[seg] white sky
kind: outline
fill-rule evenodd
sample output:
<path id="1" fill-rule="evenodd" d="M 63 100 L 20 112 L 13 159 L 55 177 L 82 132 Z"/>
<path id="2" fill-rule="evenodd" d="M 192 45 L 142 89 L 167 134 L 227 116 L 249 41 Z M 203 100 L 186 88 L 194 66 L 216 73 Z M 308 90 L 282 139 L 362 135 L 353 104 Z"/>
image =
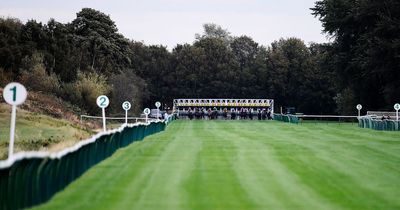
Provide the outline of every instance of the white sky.
<path id="1" fill-rule="evenodd" d="M 322 27 L 318 19 L 313 17 L 309 8 L 313 7 L 315 0 L 146 0 L 59 0 L 0 0 L 0 16 L 5 17 L 9 16 L 19 18 L 22 22 L 32 19 L 45 23 L 51 18 L 63 23 L 71 22 L 83 7 L 90 7 L 109 15 L 115 22 L 120 32 L 127 38 L 143 42 L 147 44 L 161 44 L 171 49 L 178 44 L 193 43 L 196 34 L 203 31 L 202 27 L 203 23 L 215 23 L 227 29 L 235 36 L 248 35 L 260 44 L 267 45 L 280 38 L 295 37 L 300 38 L 306 42 L 328 42 L 326 35 L 321 33 Z"/>

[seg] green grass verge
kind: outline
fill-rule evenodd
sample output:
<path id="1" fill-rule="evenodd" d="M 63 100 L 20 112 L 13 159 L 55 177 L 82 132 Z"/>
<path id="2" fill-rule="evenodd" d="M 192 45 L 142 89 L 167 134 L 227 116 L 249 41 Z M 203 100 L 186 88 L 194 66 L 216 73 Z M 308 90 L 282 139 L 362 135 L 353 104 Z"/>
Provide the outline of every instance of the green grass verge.
<path id="1" fill-rule="evenodd" d="M 382 132 L 359 128 L 354 124 L 309 124 L 297 125 L 277 122 L 239 121 L 176 121 L 169 126 L 165 132 L 148 137 L 142 142 L 135 143 L 119 151 L 111 157 L 91 169 L 61 192 L 57 194 L 48 202 L 34 209 L 137 209 L 141 210 L 158 209 L 276 209 L 400 209 L 400 132 Z"/>
<path id="2" fill-rule="evenodd" d="M 41 150 L 50 149 L 52 152 L 72 145 L 81 139 L 89 138 L 94 132 L 82 129 L 78 126 L 64 120 L 54 118 L 44 115 L 34 113 L 18 109 L 17 114 L 15 139 L 14 152 L 23 151 Z M 8 149 L 10 128 L 11 110 L 10 106 L 4 104 L 0 104 L 0 159 L 7 159 Z"/>

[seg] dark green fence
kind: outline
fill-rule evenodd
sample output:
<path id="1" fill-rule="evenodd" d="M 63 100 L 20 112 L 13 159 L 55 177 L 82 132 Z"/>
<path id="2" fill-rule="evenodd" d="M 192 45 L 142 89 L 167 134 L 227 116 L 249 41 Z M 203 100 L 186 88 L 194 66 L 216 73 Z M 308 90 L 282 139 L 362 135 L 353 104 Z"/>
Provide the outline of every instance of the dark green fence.
<path id="1" fill-rule="evenodd" d="M 297 116 L 293 115 L 288 115 L 278 114 L 274 114 L 274 120 L 285 122 L 298 124 L 299 122 L 299 118 Z"/>
<path id="2" fill-rule="evenodd" d="M 364 128 L 368 128 L 376 130 L 389 131 L 400 131 L 400 121 L 390 120 L 383 120 L 373 119 L 372 117 L 368 116 L 358 117 L 359 124 L 358 122 L 359 127 Z"/>
<path id="3" fill-rule="evenodd" d="M 140 141 L 147 136 L 164 130 L 167 123 L 173 120 L 175 116 L 171 116 L 166 122 L 155 122 L 132 126 L 128 126 L 121 128 L 117 131 L 106 133 L 102 135 L 98 135 L 91 139 L 79 143 L 73 147 L 58 153 L 50 155 L 38 152 L 31 152 L 16 154 L 13 160 L 4 161 L 0 162 L 0 209 L 2 210 L 26 208 L 47 201 L 57 192 L 61 190 L 81 175 L 87 170 L 96 164 L 110 156 L 117 150 L 130 144 L 136 141 Z"/>

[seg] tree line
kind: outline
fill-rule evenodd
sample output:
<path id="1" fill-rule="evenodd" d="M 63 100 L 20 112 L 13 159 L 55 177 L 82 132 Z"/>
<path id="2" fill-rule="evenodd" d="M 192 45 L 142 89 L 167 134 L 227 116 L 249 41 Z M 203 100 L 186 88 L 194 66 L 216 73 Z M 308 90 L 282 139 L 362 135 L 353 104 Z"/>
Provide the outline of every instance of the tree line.
<path id="1" fill-rule="evenodd" d="M 120 112 L 122 102 L 126 100 L 133 101 L 133 106 L 137 112 L 144 106 L 153 107 L 156 100 L 171 106 L 173 98 L 274 98 L 276 106 L 295 106 L 297 111 L 310 114 L 353 113 L 355 104 L 360 103 L 371 109 L 388 109 L 399 97 L 399 32 L 399 25 L 386 25 L 399 20 L 398 5 L 397 1 L 386 1 L 363 5 L 358 1 L 318 1 L 312 11 L 313 15 L 319 17 L 326 33 L 332 37 L 333 42 L 320 44 L 314 43 L 307 43 L 297 38 L 282 38 L 266 46 L 261 45 L 248 36 L 234 36 L 227 30 L 215 24 L 204 24 L 203 32 L 196 34 L 193 43 L 179 44 L 170 51 L 163 45 L 149 45 L 126 38 L 120 34 L 113 20 L 108 15 L 93 9 L 85 8 L 78 12 L 76 18 L 69 23 L 61 23 L 51 18 L 46 24 L 31 20 L 24 23 L 14 18 L 0 18 L 0 86 L 12 80 L 21 81 L 28 89 L 52 94 L 82 108 L 84 112 L 97 115 L 98 109 L 94 102 L 96 97 L 101 94 L 108 94 L 111 98 L 113 112 Z M 342 9 L 353 12 L 341 13 Z M 355 21 L 349 21 L 350 15 Z"/>

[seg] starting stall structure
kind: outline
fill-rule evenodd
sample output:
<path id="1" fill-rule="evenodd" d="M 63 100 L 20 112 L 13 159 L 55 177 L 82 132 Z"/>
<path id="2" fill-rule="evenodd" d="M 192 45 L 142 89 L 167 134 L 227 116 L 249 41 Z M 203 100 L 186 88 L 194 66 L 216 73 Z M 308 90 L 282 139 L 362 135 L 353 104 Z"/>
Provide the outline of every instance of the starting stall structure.
<path id="1" fill-rule="evenodd" d="M 269 110 L 273 115 L 274 111 L 274 99 L 173 99 L 173 108 L 177 113 L 185 115 L 187 110 L 196 108 L 215 109 L 221 111 L 225 108 L 229 109 L 227 110 L 235 109 L 236 111 L 242 109 L 240 108 L 245 108 L 250 109 L 254 111 L 261 110 L 266 109 L 264 110 Z"/>

